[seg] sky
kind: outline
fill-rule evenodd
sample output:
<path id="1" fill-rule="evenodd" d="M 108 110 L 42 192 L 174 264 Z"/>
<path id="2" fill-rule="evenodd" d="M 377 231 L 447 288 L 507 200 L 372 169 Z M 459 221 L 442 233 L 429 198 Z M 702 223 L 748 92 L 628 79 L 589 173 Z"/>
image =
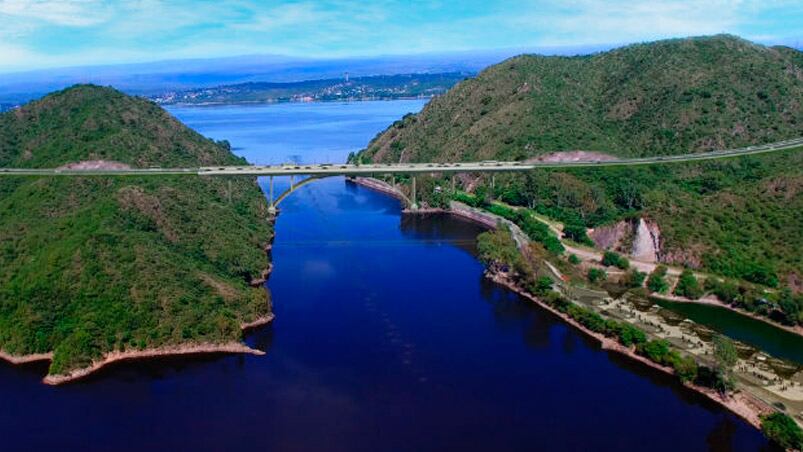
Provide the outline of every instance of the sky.
<path id="1" fill-rule="evenodd" d="M 703 34 L 730 33 L 763 43 L 797 45 L 803 44 L 803 0 L 617 0 L 609 1 L 571 0 L 550 2 L 537 0 L 363 0 L 359 1 L 323 0 L 0 0 L 0 72 L 71 66 L 145 62 L 158 60 L 264 54 L 320 58 L 330 58 L 519 48 L 600 46 Z"/>

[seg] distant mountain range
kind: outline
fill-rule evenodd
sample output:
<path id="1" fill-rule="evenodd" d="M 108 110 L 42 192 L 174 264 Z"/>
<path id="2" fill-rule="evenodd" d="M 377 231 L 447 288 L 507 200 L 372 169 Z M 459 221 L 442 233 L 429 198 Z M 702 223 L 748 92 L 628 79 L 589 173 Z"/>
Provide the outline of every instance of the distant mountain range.
<path id="1" fill-rule="evenodd" d="M 382 100 L 408 98 L 424 98 L 442 94 L 457 83 L 474 74 L 457 72 L 456 73 L 386 75 L 351 78 L 348 74 L 341 78 L 284 83 L 254 82 L 182 91 L 171 91 L 150 97 L 159 104 L 194 104 L 198 105 L 244 103 L 300 102 L 350 100 Z"/>
<path id="2" fill-rule="evenodd" d="M 508 49 L 488 51 L 455 52 L 444 54 L 431 54 L 329 59 L 300 58 L 270 55 L 259 55 L 206 59 L 177 60 L 134 64 L 63 68 L 0 74 L 0 103 L 15 106 L 40 97 L 49 92 L 82 83 L 112 86 L 129 94 L 145 96 L 154 96 L 162 93 L 252 82 L 266 82 L 281 83 L 342 78 L 347 71 L 353 77 L 421 73 L 474 73 L 512 56 L 528 52 L 568 55 L 585 54 L 604 49 L 609 46 L 591 47 L 546 47 L 535 49 Z"/>

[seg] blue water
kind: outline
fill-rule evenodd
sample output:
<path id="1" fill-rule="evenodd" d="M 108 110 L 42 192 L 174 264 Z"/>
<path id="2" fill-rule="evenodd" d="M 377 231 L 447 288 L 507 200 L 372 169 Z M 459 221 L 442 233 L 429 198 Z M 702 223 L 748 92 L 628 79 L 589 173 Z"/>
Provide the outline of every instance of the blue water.
<path id="1" fill-rule="evenodd" d="M 311 183 L 288 198 L 279 217 L 273 255 L 275 270 L 270 279 L 276 322 L 249 335 L 246 342 L 267 351 L 267 356 L 216 356 L 131 363 L 113 366 L 85 381 L 57 388 L 42 385 L 43 366 L 0 366 L 0 436 L 4 450 L 56 449 L 61 450 L 268 450 L 272 451 L 497 450 L 758 450 L 767 446 L 758 431 L 662 374 L 606 352 L 546 312 L 485 280 L 473 252 L 477 226 L 445 216 L 401 217 L 398 202 L 337 178 Z M 337 144 L 338 158 L 368 141 L 383 126 L 410 109 L 411 103 L 303 105 L 329 125 L 327 110 L 339 120 L 351 114 L 354 141 Z M 231 140 L 243 155 L 256 156 L 290 136 L 277 118 L 288 118 L 287 130 L 296 128 L 297 105 L 254 108 L 254 114 L 276 121 L 265 125 L 278 134 L 275 140 L 260 128 L 259 139 Z M 238 119 L 248 116 L 251 106 L 174 111 L 179 117 L 200 129 L 212 122 L 231 125 L 230 134 L 219 125 L 214 138 L 244 136 Z M 318 152 L 316 142 L 329 134 L 327 124 L 320 134 L 310 128 L 299 148 Z M 384 125 L 372 120 L 379 116 L 386 118 Z"/>
<path id="2" fill-rule="evenodd" d="M 218 139 L 227 139 L 233 146 L 235 153 L 246 158 L 253 164 L 274 164 L 294 162 L 311 163 L 344 163 L 349 152 L 361 150 L 373 136 L 407 113 L 419 111 L 427 100 L 401 100 L 399 101 L 308 103 L 295 103 L 255 106 L 189 107 L 170 107 L 169 111 L 204 135 Z"/>

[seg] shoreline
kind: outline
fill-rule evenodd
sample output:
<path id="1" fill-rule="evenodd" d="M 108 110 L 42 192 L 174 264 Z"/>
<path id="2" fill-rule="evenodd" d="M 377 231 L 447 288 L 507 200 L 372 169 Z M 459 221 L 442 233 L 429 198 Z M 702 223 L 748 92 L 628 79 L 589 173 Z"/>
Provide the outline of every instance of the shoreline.
<path id="1" fill-rule="evenodd" d="M 675 376 L 674 371 L 670 368 L 651 361 L 645 357 L 637 354 L 634 349 L 625 347 L 614 340 L 603 335 L 589 330 L 567 315 L 553 308 L 525 290 L 519 287 L 503 275 L 493 274 L 486 271 L 484 276 L 497 284 L 510 290 L 555 315 L 570 326 L 598 342 L 602 350 L 614 352 L 639 362 L 668 375 Z M 728 396 L 722 396 L 718 393 L 710 389 L 687 383 L 683 383 L 678 380 L 678 384 L 707 398 L 741 418 L 759 430 L 761 430 L 761 423 L 760 416 L 774 412 L 771 407 L 747 393 L 740 391 Z"/>
<path id="2" fill-rule="evenodd" d="M 666 374 L 674 377 L 675 373 L 671 368 L 660 365 L 636 353 L 634 349 L 625 347 L 612 339 L 589 330 L 567 315 L 553 308 L 500 274 L 493 274 L 487 271 L 483 275 L 495 283 L 512 291 L 556 316 L 570 326 L 598 342 L 602 350 L 613 352 Z M 713 390 L 692 384 L 677 381 L 679 385 L 709 400 L 732 413 L 760 431 L 762 426 L 760 416 L 775 411 L 764 402 L 752 395 L 743 391 L 739 391 L 731 395 L 723 396 Z M 403 209 L 401 214 L 413 214 L 446 213 L 491 229 L 495 229 L 499 221 L 495 215 L 470 209 L 451 209 L 425 209 L 419 210 Z M 400 200 L 405 201 L 393 188 L 381 181 L 371 178 L 356 178 L 349 181 L 357 184 L 394 197 Z"/>
<path id="3" fill-rule="evenodd" d="M 4 351 L 0 351 L 0 360 L 2 360 L 16 365 L 42 361 L 48 361 L 52 360 L 53 352 L 42 353 L 38 353 L 26 355 L 13 355 L 8 353 Z"/>
<path id="4" fill-rule="evenodd" d="M 236 354 L 249 354 L 259 356 L 265 355 L 265 351 L 257 350 L 239 342 L 231 342 L 218 344 L 213 343 L 158 347 L 149 349 L 107 353 L 100 360 L 92 362 L 89 366 L 78 369 L 66 374 L 46 375 L 42 381 L 47 385 L 58 385 L 75 381 L 86 377 L 113 363 L 125 361 L 131 361 L 149 358 L 219 353 Z"/>
<path id="5" fill-rule="evenodd" d="M 248 354 L 258 356 L 266 355 L 264 351 L 252 348 L 242 342 L 231 341 L 223 343 L 192 343 L 180 345 L 172 345 L 149 348 L 140 350 L 113 351 L 102 355 L 100 359 L 94 361 L 88 366 L 77 369 L 66 374 L 48 375 L 43 376 L 43 383 L 50 385 L 58 385 L 82 379 L 113 363 L 124 361 L 130 361 L 160 357 L 222 353 L 233 354 Z M 0 359 L 14 365 L 45 361 L 52 361 L 53 352 L 24 355 L 13 355 L 0 350 Z M 272 323 L 275 317 L 274 313 L 268 313 L 257 318 L 252 321 L 243 323 L 239 326 L 243 332 Z"/>
<path id="6" fill-rule="evenodd" d="M 298 100 L 262 100 L 229 102 L 212 102 L 188 103 L 184 102 L 166 103 L 159 103 L 152 99 L 148 99 L 165 108 L 175 107 L 179 108 L 202 107 L 242 106 L 262 106 L 286 104 L 315 104 L 338 103 L 375 102 L 384 102 L 410 100 L 430 100 L 436 96 L 415 96 L 393 97 L 388 98 L 382 97 L 351 98 L 341 99 L 304 101 Z"/>

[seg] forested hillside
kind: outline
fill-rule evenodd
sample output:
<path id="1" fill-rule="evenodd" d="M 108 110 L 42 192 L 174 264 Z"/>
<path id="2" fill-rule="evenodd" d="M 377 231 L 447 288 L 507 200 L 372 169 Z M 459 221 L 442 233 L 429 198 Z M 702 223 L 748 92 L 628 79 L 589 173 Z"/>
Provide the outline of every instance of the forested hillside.
<path id="1" fill-rule="evenodd" d="M 225 179 L 186 177 L 135 178 L 88 177 L 84 178 L 0 178 L 0 350 L 15 355 L 55 352 L 50 371 L 53 375 L 82 367 L 111 350 L 133 350 L 166 345 L 230 342 L 241 338 L 240 324 L 265 316 L 271 311 L 266 289 L 249 286 L 268 265 L 264 249 L 271 235 L 266 202 L 254 179 L 232 178 L 231 193 Z M 51 95 L 0 116 L 0 166 L 29 167 L 53 167 L 90 161 L 90 165 L 189 166 L 244 163 L 230 152 L 227 143 L 216 143 L 193 132 L 150 101 L 130 97 L 110 88 L 77 86 Z"/>
<path id="2" fill-rule="evenodd" d="M 420 114 L 406 116 L 374 139 L 358 159 L 388 162 L 421 161 L 522 160 L 561 151 L 595 151 L 622 157 L 693 153 L 770 142 L 803 135 L 803 53 L 789 48 L 761 46 L 729 35 L 643 43 L 589 56 L 567 57 L 520 56 L 484 70 L 477 78 L 461 82 L 447 94 L 430 102 Z M 800 150 L 771 155 L 655 167 L 534 172 L 526 176 L 497 177 L 496 196 L 515 204 L 524 205 L 569 224 L 596 227 L 639 216 L 655 222 L 661 230 L 660 260 L 772 285 L 787 284 L 803 289 L 800 232 L 803 228 L 803 163 Z"/>
<path id="3" fill-rule="evenodd" d="M 460 83 L 446 95 L 432 101 L 421 114 L 406 117 L 372 142 L 363 155 L 383 161 L 430 161 L 500 159 L 524 159 L 548 152 L 570 150 L 595 150 L 622 156 L 640 156 L 694 152 L 734 147 L 759 142 L 770 142 L 800 135 L 803 128 L 803 53 L 787 48 L 769 48 L 730 36 L 670 40 L 630 46 L 590 56 L 567 57 L 521 56 L 488 68 L 477 77 Z"/>

